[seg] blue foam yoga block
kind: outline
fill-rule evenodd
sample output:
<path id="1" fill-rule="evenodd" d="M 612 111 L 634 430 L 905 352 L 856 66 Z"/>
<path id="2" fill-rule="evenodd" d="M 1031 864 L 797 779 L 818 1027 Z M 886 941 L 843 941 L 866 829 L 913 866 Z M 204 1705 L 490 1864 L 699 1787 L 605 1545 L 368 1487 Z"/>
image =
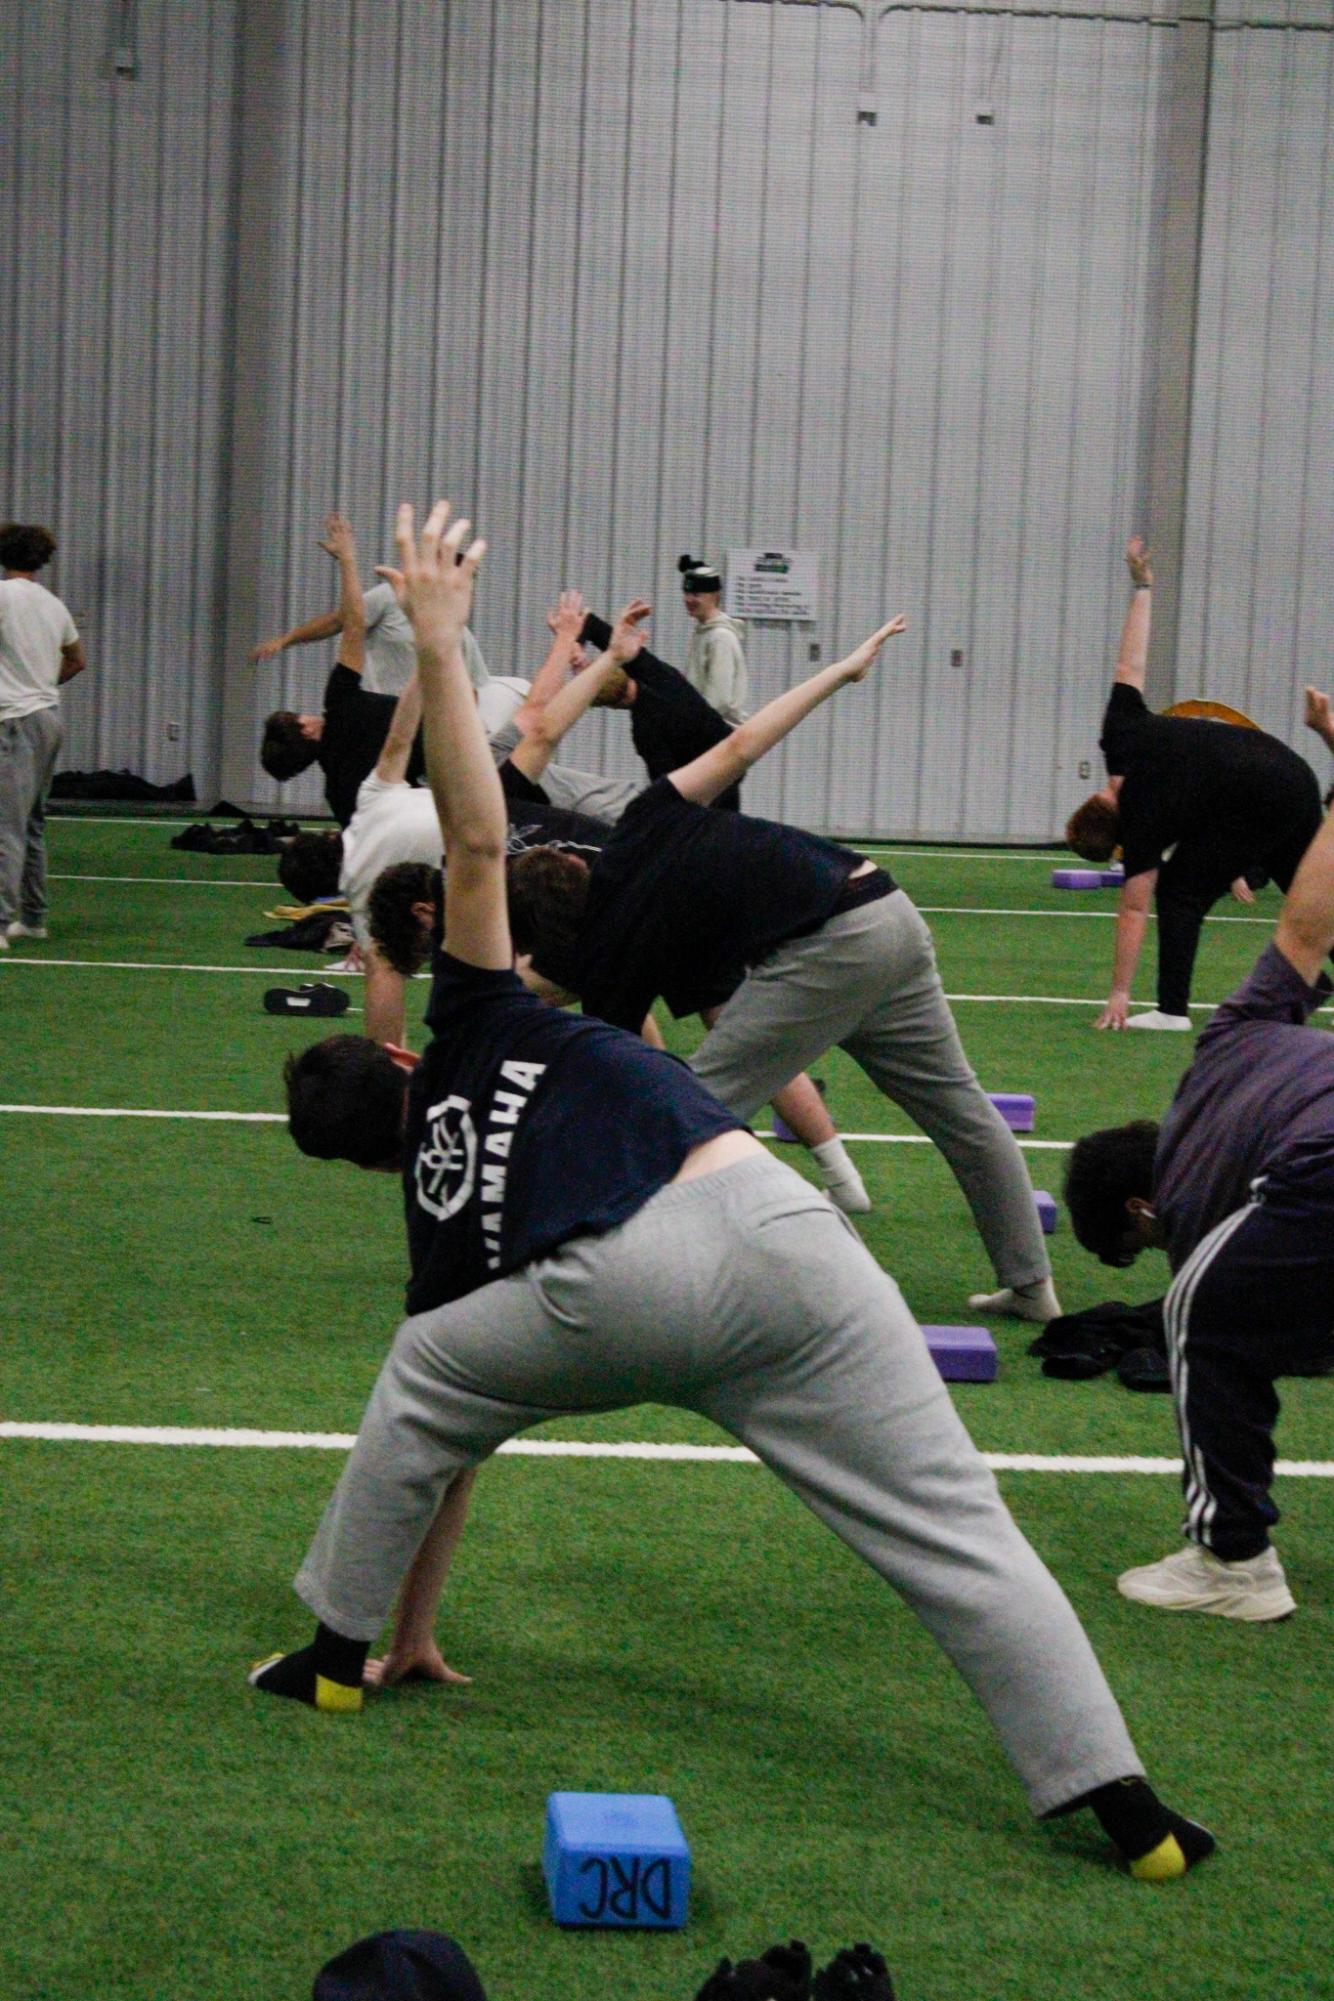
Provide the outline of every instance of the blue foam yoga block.
<path id="1" fill-rule="evenodd" d="M 1035 1099 L 1033 1095 L 1020 1093 L 989 1093 L 990 1100 L 1013 1131 L 1026 1132 L 1033 1130 L 1035 1119 Z"/>
<path id="2" fill-rule="evenodd" d="M 1103 872 L 1096 869 L 1057 869 L 1052 872 L 1051 885 L 1057 888 L 1071 890 L 1094 890 L 1105 886 Z"/>
<path id="3" fill-rule="evenodd" d="M 1037 1212 L 1044 1234 L 1052 1234 L 1056 1230 L 1058 1213 L 1057 1204 L 1054 1197 L 1048 1191 L 1034 1190 L 1034 1200 Z"/>
<path id="4" fill-rule="evenodd" d="M 1120 865 L 1116 865 L 1101 872 L 1101 886 L 1105 888 L 1110 887 L 1120 888 L 1124 884 L 1125 878 L 1124 868 Z"/>
<path id="5" fill-rule="evenodd" d="M 662 1795 L 555 1792 L 548 1797 L 542 1862 L 555 1922 L 567 1926 L 676 1929 L 684 1925 L 687 1914 L 691 1855 L 671 1799 Z"/>
<path id="6" fill-rule="evenodd" d="M 988 1382 L 995 1380 L 998 1372 L 998 1355 L 994 1339 L 986 1328 L 978 1326 L 926 1326 L 922 1329 L 930 1352 L 942 1378 L 947 1381 Z"/>

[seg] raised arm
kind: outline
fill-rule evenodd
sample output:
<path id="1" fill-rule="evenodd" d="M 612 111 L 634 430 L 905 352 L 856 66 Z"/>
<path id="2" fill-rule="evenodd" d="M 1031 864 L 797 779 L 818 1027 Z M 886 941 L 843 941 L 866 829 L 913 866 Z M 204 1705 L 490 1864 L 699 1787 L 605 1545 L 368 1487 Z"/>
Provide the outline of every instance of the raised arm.
<path id="1" fill-rule="evenodd" d="M 1131 579 L 1132 593 L 1122 630 L 1114 681 L 1131 685 L 1142 692 L 1145 686 L 1151 621 L 1151 600 L 1153 577 L 1151 553 L 1141 537 L 1136 536 L 1127 545 L 1126 560 Z"/>
<path id="2" fill-rule="evenodd" d="M 1275 933 L 1275 944 L 1309 986 L 1314 985 L 1334 944 L 1334 812 L 1333 808 L 1309 847 L 1288 890 Z"/>
<path id="3" fill-rule="evenodd" d="M 531 701 L 516 713 L 515 721 L 524 729 L 523 737 L 510 756 L 509 763 L 534 783 L 540 779 L 564 736 L 584 714 L 619 670 L 637 657 L 645 642 L 640 626 L 652 607 L 644 600 L 635 600 L 622 611 L 611 634 L 607 650 L 573 677 L 544 705 L 533 711 Z M 579 627 L 583 621 L 582 599 L 580 601 Z"/>
<path id="4" fill-rule="evenodd" d="M 885 641 L 905 631 L 907 621 L 901 614 L 887 622 L 844 659 L 832 664 L 775 698 L 719 743 L 688 764 L 669 774 L 670 781 L 684 797 L 706 806 L 742 778 L 750 768 L 840 687 L 864 679 Z"/>
<path id="5" fill-rule="evenodd" d="M 385 571 L 405 607 L 415 632 L 424 719 L 427 773 L 442 830 L 447 880 L 444 945 L 448 953 L 476 967 L 506 969 L 513 964 L 505 886 L 507 819 L 505 800 L 461 652 L 461 635 L 470 610 L 473 578 L 486 546 L 480 539 L 465 547 L 470 524 L 464 519 L 449 525 L 449 503 L 437 501 L 417 540 L 411 506 L 399 506 L 396 533 L 400 569 Z"/>
<path id="6" fill-rule="evenodd" d="M 366 625 L 364 596 L 360 580 L 355 539 L 350 523 L 340 513 L 334 512 L 326 518 L 325 535 L 318 545 L 335 560 L 339 570 L 340 593 L 337 615 L 341 637 L 338 649 L 338 663 L 359 674 L 364 668 Z"/>
<path id="7" fill-rule="evenodd" d="M 253 663 L 263 663 L 275 657 L 288 648 L 326 640 L 341 632 L 341 614 L 336 611 L 319 615 L 293 628 L 281 635 L 259 643 L 252 651 L 250 657 Z"/>
<path id="8" fill-rule="evenodd" d="M 396 704 L 375 768 L 375 776 L 386 783 L 400 783 L 405 781 L 414 743 L 422 721 L 423 705 L 419 669 L 414 669 Z"/>
<path id="9" fill-rule="evenodd" d="M 553 636 L 549 651 L 532 682 L 529 694 L 513 719 L 525 731 L 531 722 L 566 685 L 571 665 L 578 651 L 579 637 L 587 611 L 581 593 L 574 590 L 564 590 L 546 619 Z"/>

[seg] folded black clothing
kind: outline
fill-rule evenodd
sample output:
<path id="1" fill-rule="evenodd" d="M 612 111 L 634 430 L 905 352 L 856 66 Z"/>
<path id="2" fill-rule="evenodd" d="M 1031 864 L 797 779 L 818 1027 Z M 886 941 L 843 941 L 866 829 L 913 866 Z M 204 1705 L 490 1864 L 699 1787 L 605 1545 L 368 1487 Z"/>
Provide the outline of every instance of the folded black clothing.
<path id="1" fill-rule="evenodd" d="M 1166 1346 L 1162 1298 L 1137 1306 L 1111 1300 L 1075 1313 L 1061 1315 L 1048 1322 L 1039 1335 L 1029 1344 L 1028 1353 L 1044 1359 L 1044 1374 L 1067 1375 L 1101 1373 L 1114 1367 L 1121 1356 L 1135 1350 L 1151 1349 L 1165 1356 Z M 1046 1367 L 1047 1362 L 1068 1364 L 1081 1359 L 1098 1364 L 1097 1368 Z"/>
<path id="2" fill-rule="evenodd" d="M 56 775 L 50 788 L 50 796 L 56 799 L 114 802 L 119 801 L 144 802 L 157 801 L 195 803 L 196 793 L 191 773 L 165 786 L 154 785 L 127 769 L 116 771 L 104 769 L 92 772 L 65 771 Z"/>
<path id="3" fill-rule="evenodd" d="M 323 951 L 331 947 L 330 934 L 337 928 L 341 933 L 335 945 L 345 949 L 350 942 L 352 933 L 344 910 L 330 909 L 301 918 L 284 927 L 246 936 L 244 942 L 247 947 L 275 947 L 302 952 Z"/>
<path id="4" fill-rule="evenodd" d="M 171 839 L 171 847 L 176 850 L 214 855 L 278 854 L 285 842 L 299 833 L 299 822 L 276 819 L 260 825 L 244 815 L 236 826 L 216 827 L 207 823 L 194 823 Z"/>
<path id="5" fill-rule="evenodd" d="M 860 1942 L 839 1952 L 831 1963 L 816 1974 L 813 1991 L 815 2001 L 895 2001 L 894 1988 L 883 1956 L 866 1942 Z"/>
<path id="6" fill-rule="evenodd" d="M 1116 1365 L 1117 1376 L 1125 1388 L 1139 1392 L 1171 1392 L 1170 1370 L 1166 1356 L 1151 1348 L 1140 1348 L 1123 1353 Z"/>

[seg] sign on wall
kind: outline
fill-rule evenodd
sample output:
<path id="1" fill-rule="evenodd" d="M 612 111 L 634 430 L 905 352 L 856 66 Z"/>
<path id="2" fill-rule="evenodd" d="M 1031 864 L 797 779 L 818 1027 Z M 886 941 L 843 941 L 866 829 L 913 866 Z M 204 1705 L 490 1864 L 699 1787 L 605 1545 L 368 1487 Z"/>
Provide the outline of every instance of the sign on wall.
<path id="1" fill-rule="evenodd" d="M 818 552 L 772 549 L 762 550 L 728 550 L 725 607 L 734 616 L 760 620 L 813 621 L 818 617 Z"/>

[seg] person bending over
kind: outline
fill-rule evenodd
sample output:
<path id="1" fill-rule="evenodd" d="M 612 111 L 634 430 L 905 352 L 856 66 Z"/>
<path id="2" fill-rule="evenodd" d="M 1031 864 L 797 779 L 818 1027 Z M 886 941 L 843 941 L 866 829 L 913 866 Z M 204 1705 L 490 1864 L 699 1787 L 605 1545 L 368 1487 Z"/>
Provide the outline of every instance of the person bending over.
<path id="1" fill-rule="evenodd" d="M 262 769 L 283 783 L 317 762 L 321 768 L 328 810 L 343 829 L 353 817 L 359 788 L 376 764 L 393 719 L 398 694 L 372 693 L 366 683 L 366 616 L 353 531 L 346 518 L 334 512 L 327 517 L 325 537 L 319 544 L 337 562 L 340 581 L 340 603 L 331 620 L 322 622 L 339 635 L 336 662 L 326 685 L 322 714 L 275 711 L 266 720 L 260 751 Z M 415 784 L 425 773 L 420 742 L 414 742 L 406 768 L 406 781 Z M 282 642 L 272 641 L 252 657 L 270 657 Z"/>
<path id="2" fill-rule="evenodd" d="M 964 1191 L 1000 1282 L 1000 1291 L 970 1296 L 978 1309 L 1043 1322 L 1060 1312 L 1029 1179 L 1017 1143 L 969 1067 L 940 984 L 930 932 L 905 893 L 874 863 L 837 844 L 767 821 L 709 810 L 711 802 L 833 692 L 865 676 L 884 641 L 904 627 L 894 619 L 849 656 L 783 694 L 702 756 L 649 787 L 623 817 L 593 865 L 536 849 L 510 864 L 511 915 L 523 976 L 548 999 L 582 1001 L 586 1011 L 627 1029 L 638 1025 L 659 996 L 677 1017 L 724 1003 L 690 1064 L 720 1099 L 744 1119 L 836 1043 L 938 1144 Z"/>
<path id="3" fill-rule="evenodd" d="M 1164 1307 L 1174 1404 L 1183 1449 L 1186 1547 L 1156 1563 L 1128 1571 L 1118 1581 L 1124 1596 L 1164 1609 L 1199 1610 L 1250 1622 L 1284 1618 L 1295 1606 L 1269 1532 L 1279 1518 L 1272 1496 L 1279 1377 L 1326 1373 L 1334 1363 L 1334 1037 L 1303 1024 L 1331 989 L 1322 964 L 1334 943 L 1334 819 L 1328 816 L 1291 883 L 1274 937 L 1252 972 L 1206 1025 L 1162 1126 L 1144 1120 L 1084 1137 L 1072 1151 L 1066 1190 L 1073 1231 L 1082 1245 L 1110 1265 L 1127 1265 L 1146 1247 L 1166 1250 L 1174 1276 Z"/>
<path id="4" fill-rule="evenodd" d="M 1066 828 L 1067 843 L 1086 860 L 1106 861 L 1120 845 L 1126 870 L 1117 913 L 1112 990 L 1096 1027 L 1188 1031 L 1191 978 L 1203 921 L 1211 906 L 1250 870 L 1259 868 L 1285 890 L 1320 821 L 1319 791 L 1311 769 L 1295 752 L 1264 732 L 1209 721 L 1153 715 L 1144 703 L 1153 575 L 1150 553 L 1138 537 L 1126 549 L 1133 588 L 1101 739 L 1109 781 L 1073 814 Z M 1158 918 L 1157 1007 L 1132 1016 L 1130 989 L 1153 904 Z"/>
<path id="5" fill-rule="evenodd" d="M 389 1673 L 435 1669 L 434 1619 L 446 1545 L 457 1527 L 456 1481 L 514 1434 L 554 1416 L 662 1401 L 706 1415 L 743 1441 L 908 1601 L 980 1699 L 1040 1816 L 1091 1806 L 1140 1878 L 1177 1876 L 1214 1846 L 1209 1833 L 1166 1809 L 1150 1789 L 1118 1708 L 1072 1608 L 1017 1528 L 956 1413 L 901 1295 L 827 1201 L 766 1151 L 681 1062 L 606 1023 L 544 1007 L 517 979 L 506 907 L 504 801 L 457 645 L 482 547 L 437 504 L 416 543 L 410 508 L 399 511 L 401 585 L 418 639 L 430 781 L 440 815 L 450 890 L 429 1015 L 434 1037 L 408 1082 L 387 1052 L 356 1037 L 334 1037 L 289 1063 L 291 1131 L 302 1150 L 404 1175 L 412 1272 L 408 1309 L 362 1418 L 355 1444 L 295 1584 L 318 1622 L 312 1643 L 253 1668 L 256 1688 L 334 1712 L 360 1709 L 366 1656 L 399 1594 Z"/>
<path id="6" fill-rule="evenodd" d="M 420 970 L 440 932 L 443 887 L 431 853 L 439 846 L 438 824 L 427 814 L 425 794 L 413 802 L 367 781 L 364 804 L 345 839 L 343 886 L 352 910 L 354 929 L 363 922 L 374 961 L 373 985 L 367 993 L 367 1032 L 376 1039 L 397 1044 L 403 1041 L 403 982 Z M 607 650 L 535 709 L 527 733 L 499 768 L 510 819 L 509 853 L 512 857 L 540 846 L 592 865 L 610 837 L 610 830 L 549 805 L 543 789 L 557 745 L 607 687 L 625 682 L 630 666 L 638 672 L 647 602 L 635 599 L 608 632 Z M 846 1213 L 865 1213 L 872 1207 L 865 1186 L 812 1080 L 803 1072 L 791 1072 L 770 1095 L 776 1111 L 810 1152 L 827 1193 Z M 692 1007 L 710 1024 L 742 977 L 743 967 L 734 962 L 696 993 Z M 398 847 L 404 845 L 409 817 L 417 840 L 412 852 L 393 856 L 403 866 L 384 868 L 387 852 L 379 835 L 383 827 Z M 651 997 L 635 1027 L 660 1041 L 651 1013 Z"/>

